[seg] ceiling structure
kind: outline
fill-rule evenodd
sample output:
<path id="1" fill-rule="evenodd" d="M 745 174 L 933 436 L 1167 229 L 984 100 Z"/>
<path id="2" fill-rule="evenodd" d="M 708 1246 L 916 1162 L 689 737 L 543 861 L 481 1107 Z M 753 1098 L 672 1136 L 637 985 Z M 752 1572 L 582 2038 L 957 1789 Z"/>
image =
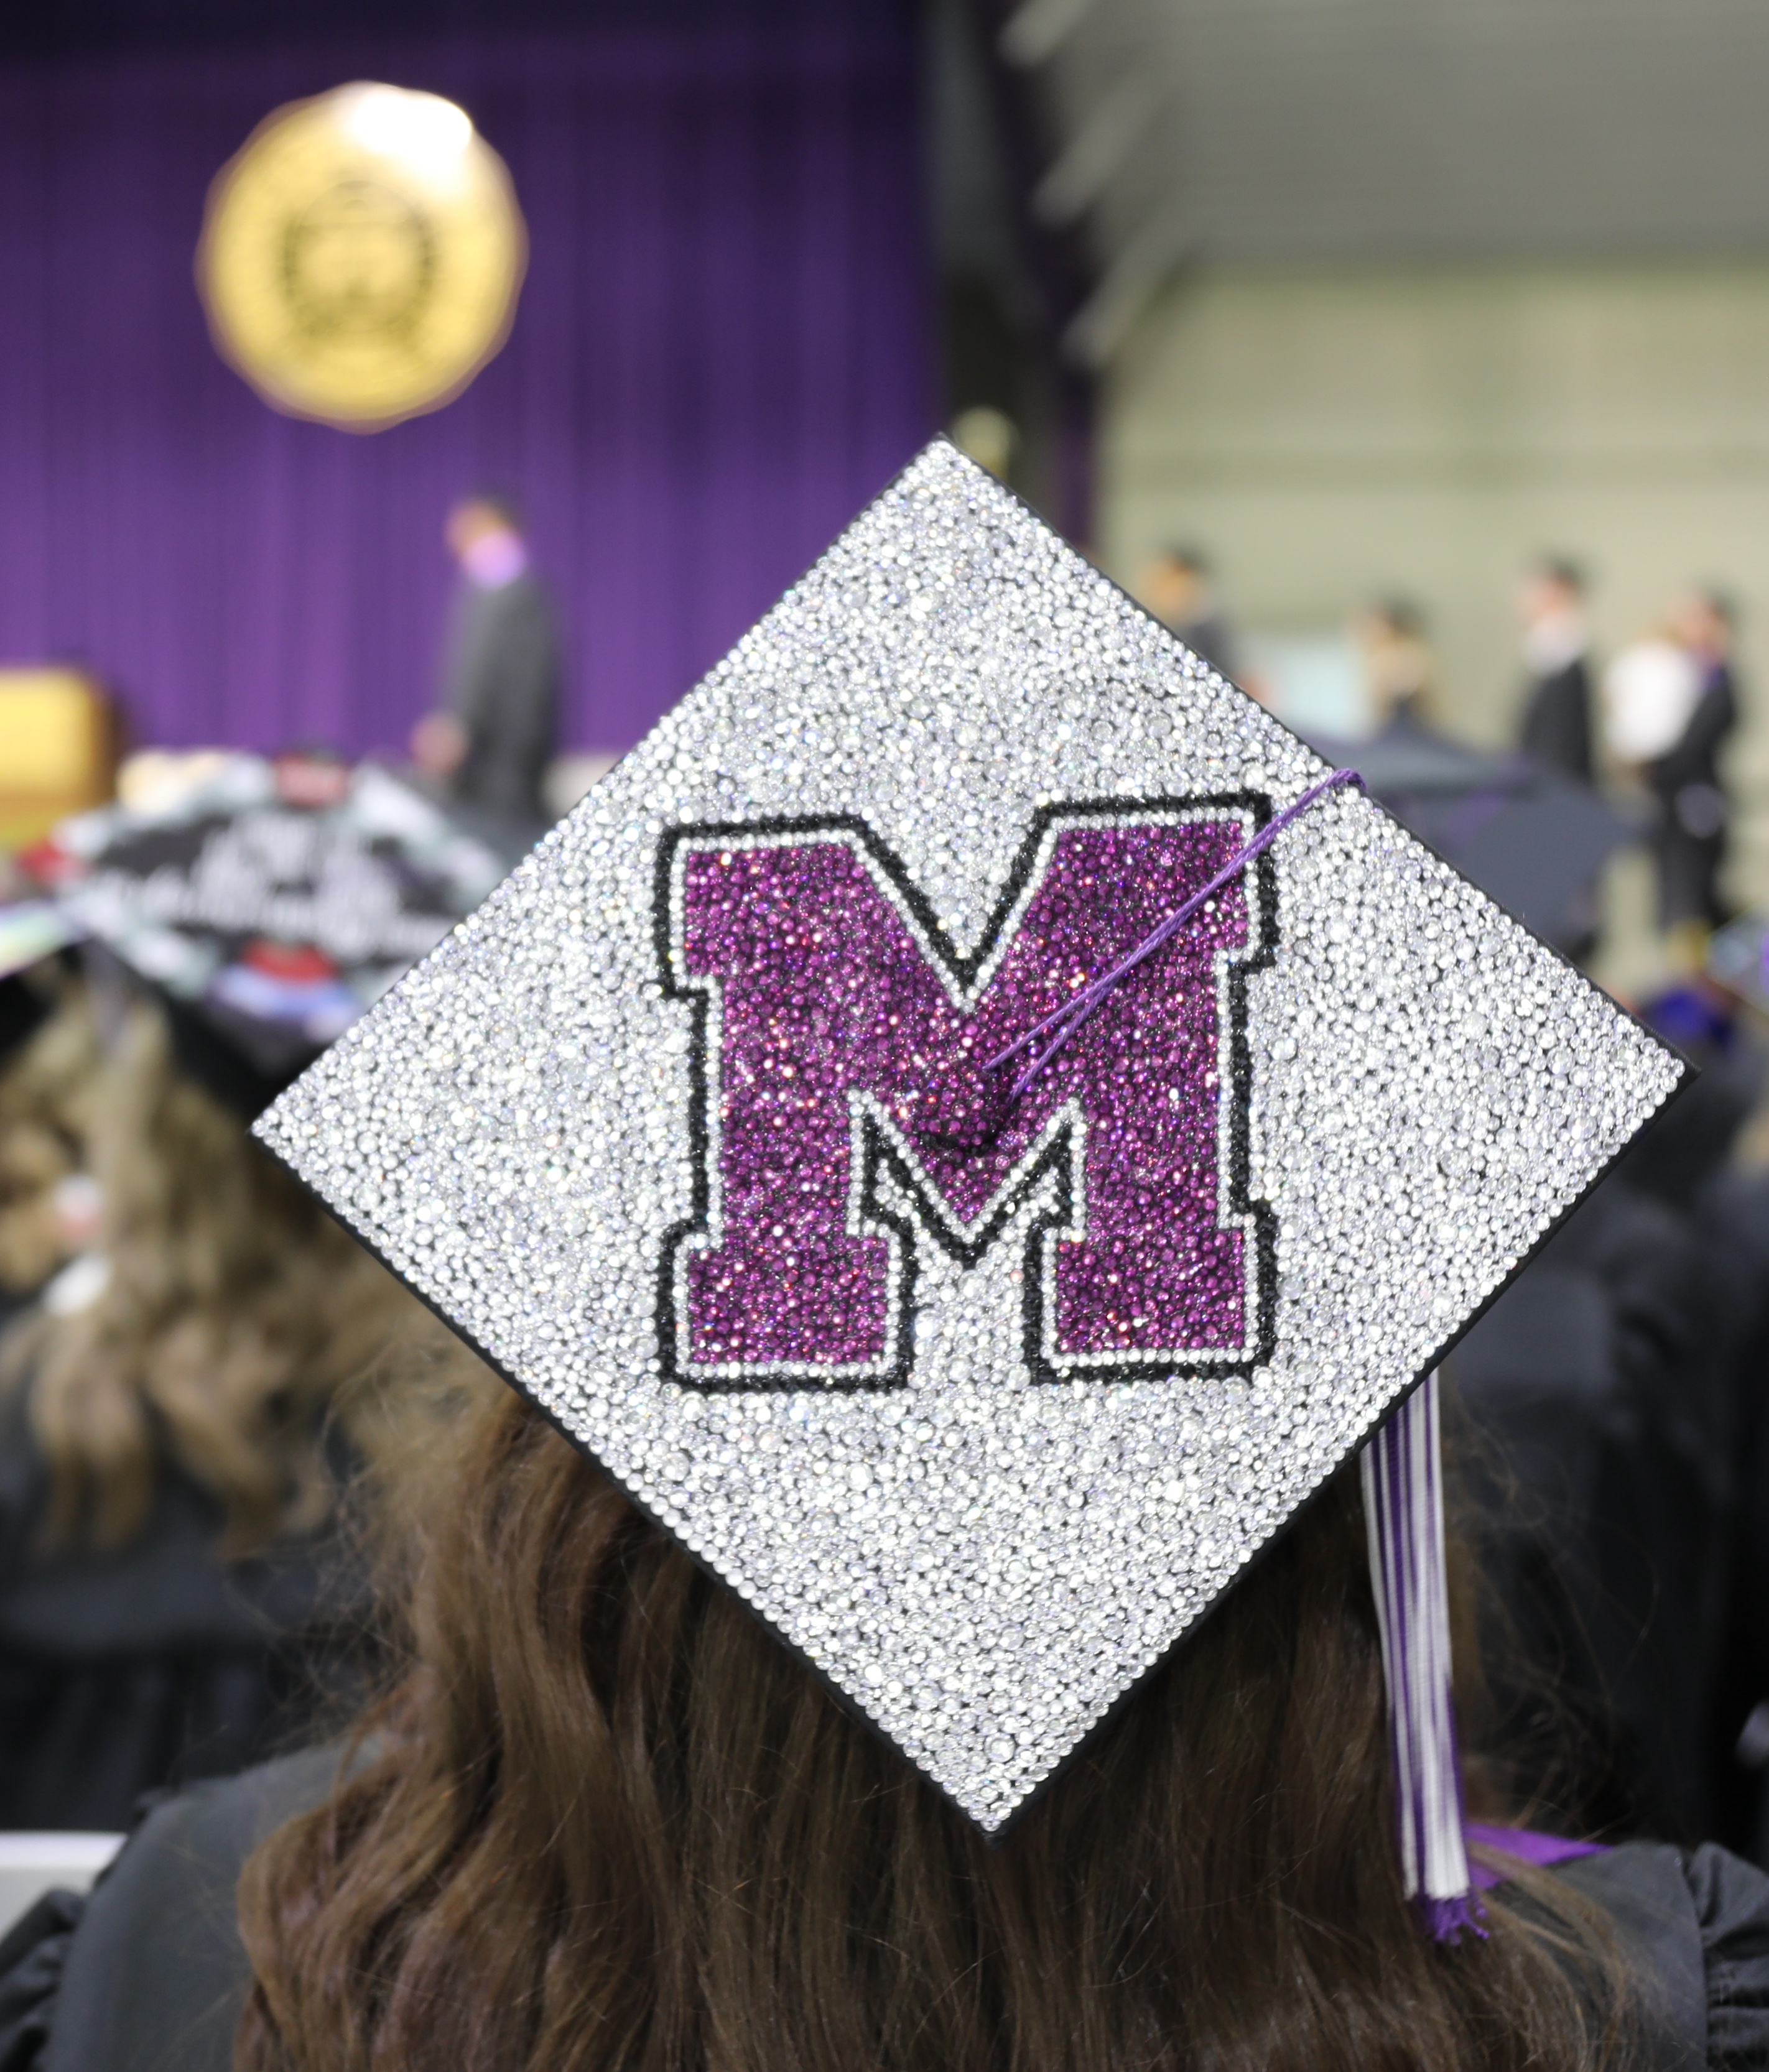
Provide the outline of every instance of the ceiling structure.
<path id="1" fill-rule="evenodd" d="M 1085 364 L 1101 365 L 1160 285 L 1187 263 L 1381 264 L 1711 253 L 1769 249 L 1769 126 L 1763 119 L 1763 83 L 1769 76 L 1769 9 L 1759 0 L 1020 0 L 992 13 L 999 56 L 1023 78 L 1043 112 L 1051 154 L 1031 202 L 1045 225 L 1081 234 L 1095 262 L 1092 293 L 1068 325 L 1068 352 Z"/>

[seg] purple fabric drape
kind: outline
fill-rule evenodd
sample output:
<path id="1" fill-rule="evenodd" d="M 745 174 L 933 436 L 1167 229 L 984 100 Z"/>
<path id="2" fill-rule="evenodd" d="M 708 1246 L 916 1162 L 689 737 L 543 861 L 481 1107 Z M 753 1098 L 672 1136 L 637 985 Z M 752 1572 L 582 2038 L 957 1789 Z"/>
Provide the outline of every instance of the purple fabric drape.
<path id="1" fill-rule="evenodd" d="M 705 668 L 907 457 L 931 430 L 930 278 L 917 167 L 912 41 L 907 6 L 862 0 L 794 23 L 746 25 L 742 0 L 701 27 L 340 39 L 269 51 L 196 49 L 14 63 L 0 81 L 0 661 L 78 658 L 117 686 L 142 741 L 266 746 L 320 738 L 354 752 L 397 746 L 430 695 L 450 578 L 438 535 L 449 500 L 472 487 L 506 487 L 527 509 L 538 565 L 557 595 L 570 648 L 569 745 L 623 748 Z M 429 88 L 461 100 L 510 164 L 532 234 L 529 274 L 510 343 L 464 396 L 438 413 L 367 438 L 291 421 L 269 410 L 219 360 L 207 337 L 191 270 L 207 182 L 270 108 L 356 76 Z"/>

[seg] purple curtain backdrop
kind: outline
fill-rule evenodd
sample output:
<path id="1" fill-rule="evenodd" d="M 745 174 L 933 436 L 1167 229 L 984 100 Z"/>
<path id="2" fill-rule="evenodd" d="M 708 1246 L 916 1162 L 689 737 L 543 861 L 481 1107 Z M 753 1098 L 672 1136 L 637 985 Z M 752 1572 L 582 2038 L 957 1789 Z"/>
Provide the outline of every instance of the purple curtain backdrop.
<path id="1" fill-rule="evenodd" d="M 918 170 L 913 45 L 907 7 L 855 0 L 807 23 L 746 28 L 736 0 L 726 20 L 701 27 L 346 39 L 272 51 L 200 50 L 11 64 L 0 86 L 0 662 L 77 658 L 116 686 L 142 742 L 264 746 L 320 738 L 354 752 L 397 747 L 430 697 L 450 575 L 438 536 L 448 501 L 472 487 L 507 487 L 521 500 L 570 643 L 566 746 L 621 749 L 688 687 L 907 458 L 932 428 L 930 275 Z M 430 88 L 460 100 L 510 164 L 531 232 L 530 269 L 511 340 L 468 392 L 440 413 L 367 437 L 294 421 L 264 406 L 214 353 L 192 285 L 192 259 L 208 181 L 273 106 L 358 76 Z"/>

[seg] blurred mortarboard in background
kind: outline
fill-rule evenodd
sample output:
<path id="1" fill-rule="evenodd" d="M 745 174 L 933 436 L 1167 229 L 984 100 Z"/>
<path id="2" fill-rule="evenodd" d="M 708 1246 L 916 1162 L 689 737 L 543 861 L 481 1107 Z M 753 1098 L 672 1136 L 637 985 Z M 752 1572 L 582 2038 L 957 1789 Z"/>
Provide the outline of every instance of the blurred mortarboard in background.
<path id="1" fill-rule="evenodd" d="M 1622 812 L 1587 786 L 1542 769 L 1522 756 L 1487 754 L 1403 719 L 1373 738 L 1347 743 L 1311 738 L 1321 754 L 1356 765 L 1369 792 L 1405 825 L 1537 935 L 1568 955 L 1586 946 L 1598 923 L 1598 882 L 1611 854 L 1638 837 L 1639 830 Z"/>
<path id="2" fill-rule="evenodd" d="M 180 1063 L 232 1107 L 253 1116 L 483 898 L 514 861 L 387 770 L 371 763 L 351 768 L 323 754 L 302 753 L 270 759 L 245 754 L 208 759 L 197 782 L 142 804 L 112 805 L 64 821 L 23 861 L 52 894 L 33 911 L 87 941 L 88 972 L 107 990 L 125 974 L 158 993 L 169 1009 Z"/>

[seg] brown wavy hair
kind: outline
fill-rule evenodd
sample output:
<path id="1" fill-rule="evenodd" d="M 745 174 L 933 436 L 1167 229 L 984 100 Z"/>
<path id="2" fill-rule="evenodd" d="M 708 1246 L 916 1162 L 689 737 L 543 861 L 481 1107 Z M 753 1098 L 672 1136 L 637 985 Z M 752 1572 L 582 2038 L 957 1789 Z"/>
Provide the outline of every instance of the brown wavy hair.
<path id="1" fill-rule="evenodd" d="M 320 1523 L 337 1494 L 328 1463 L 328 1424 L 360 1451 L 381 1443 L 389 1424 L 388 1392 L 377 1383 L 378 1357 L 397 1335 L 424 1338 L 424 1312 L 249 1137 L 242 1121 L 175 1067 L 164 1014 L 143 999 L 129 1007 L 84 1096 L 84 1161 L 102 1190 L 101 1248 L 110 1267 L 108 1285 L 88 1306 L 71 1315 L 35 1312 L 15 1326 L 0 1350 L 0 1383 L 22 1393 L 30 1429 L 49 1466 L 50 1498 L 42 1536 L 47 1546 L 122 1547 L 143 1528 L 163 1469 L 174 1464 L 213 1496 L 224 1514 L 222 1551 L 234 1557 Z"/>
<path id="2" fill-rule="evenodd" d="M 97 1036 L 84 987 L 51 964 L 31 974 L 28 981 L 46 998 L 49 1015 L 0 1071 L 0 1290 L 17 1297 L 35 1292 L 72 1254 L 55 1202 L 58 1185 L 83 1170 L 92 1100 L 101 1064 Z"/>
<path id="3" fill-rule="evenodd" d="M 1631 2063 L 1627 1986 L 1597 1911 L 1539 1873 L 1487 1900 L 1487 1940 L 1433 1945 L 1401 1893 L 1392 1834 L 1384 1690 L 1355 1469 L 1338 1479 L 999 1846 L 992 1848 L 532 1410 L 512 1398 L 487 1408 L 427 1507 L 433 1524 L 413 1562 L 410 1669 L 374 1713 L 332 1800 L 274 1833 L 246 1867 L 240 1917 L 255 1980 L 237 2044 L 236 2072 L 1564 2072 Z"/>

